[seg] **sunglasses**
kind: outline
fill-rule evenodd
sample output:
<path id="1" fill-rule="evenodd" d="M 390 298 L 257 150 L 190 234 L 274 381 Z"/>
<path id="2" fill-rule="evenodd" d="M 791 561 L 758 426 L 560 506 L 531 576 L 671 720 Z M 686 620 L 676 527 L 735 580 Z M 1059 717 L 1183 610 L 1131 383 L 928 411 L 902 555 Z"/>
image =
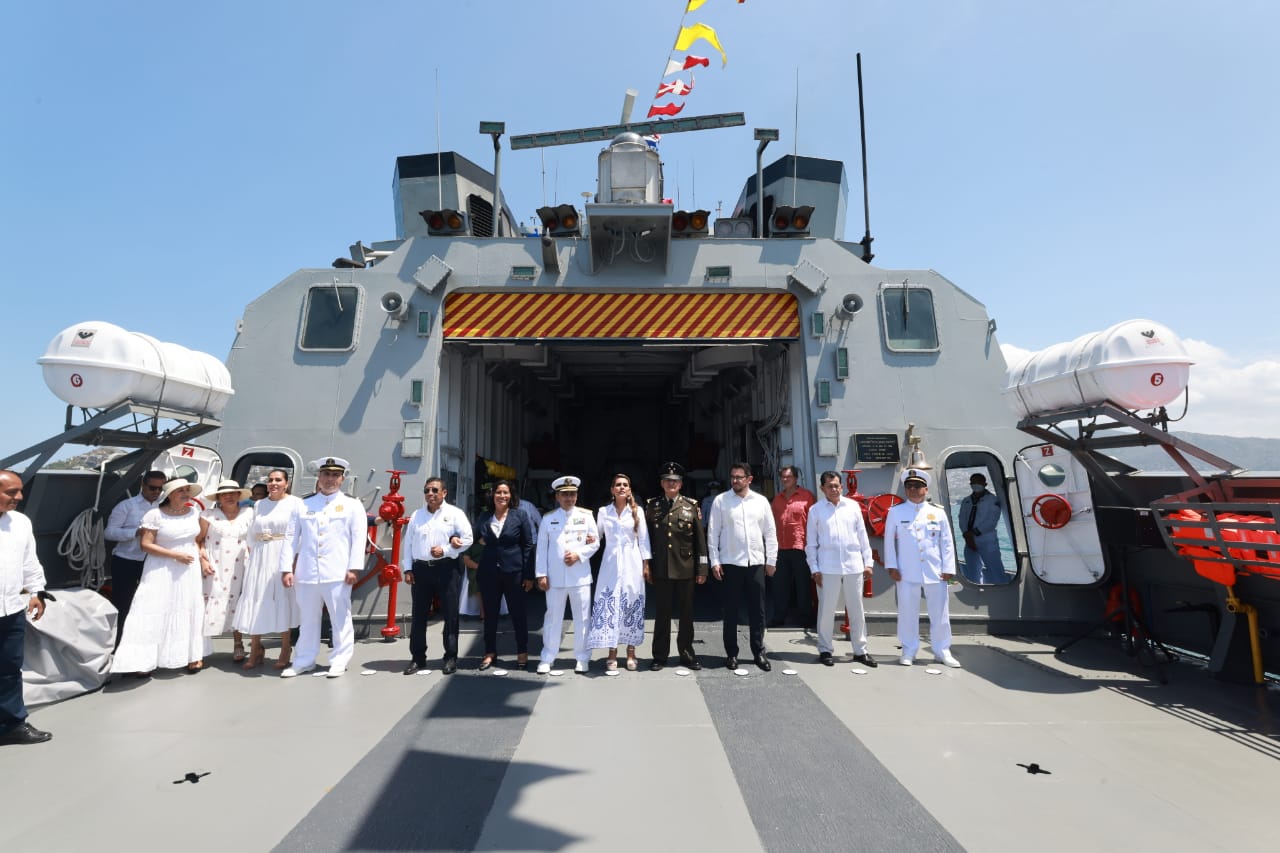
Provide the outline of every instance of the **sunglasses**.
<path id="1" fill-rule="evenodd" d="M 437 487 L 428 487 L 424 489 L 424 494 L 429 494 L 438 493 L 442 491 L 442 489 Z"/>

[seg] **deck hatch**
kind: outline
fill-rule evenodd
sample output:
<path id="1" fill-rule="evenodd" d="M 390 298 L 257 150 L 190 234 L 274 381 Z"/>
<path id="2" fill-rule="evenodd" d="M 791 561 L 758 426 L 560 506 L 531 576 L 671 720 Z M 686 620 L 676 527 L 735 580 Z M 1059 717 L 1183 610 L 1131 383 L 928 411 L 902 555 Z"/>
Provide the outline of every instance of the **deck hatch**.
<path id="1" fill-rule="evenodd" d="M 455 292 L 446 297 L 443 330 L 447 339 L 513 340 L 518 339 L 561 340 L 607 339 L 640 340 L 731 340 L 738 341 L 795 339 L 801 330 L 795 295 L 783 292 L 751 293 L 546 293 L 509 291 L 505 292 Z"/>

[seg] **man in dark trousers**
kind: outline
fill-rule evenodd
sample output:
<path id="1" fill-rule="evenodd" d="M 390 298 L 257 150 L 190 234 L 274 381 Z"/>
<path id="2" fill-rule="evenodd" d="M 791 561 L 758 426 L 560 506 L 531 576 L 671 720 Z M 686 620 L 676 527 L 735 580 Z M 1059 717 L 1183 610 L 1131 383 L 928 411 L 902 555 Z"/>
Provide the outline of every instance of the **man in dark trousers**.
<path id="1" fill-rule="evenodd" d="M 440 595 L 442 615 L 443 675 L 454 674 L 457 666 L 459 622 L 459 597 L 463 572 L 461 556 L 471 546 L 473 539 L 472 526 L 461 509 L 447 502 L 447 489 L 442 478 L 433 475 L 424 483 L 424 506 L 414 512 L 404 532 L 400 565 L 406 583 L 410 585 L 412 608 L 409 648 L 412 660 L 402 673 L 412 675 L 426 667 L 427 638 L 426 633 L 428 612 L 434 595 Z"/>
<path id="2" fill-rule="evenodd" d="M 663 495 L 649 499 L 644 506 L 652 555 L 644 579 L 652 585 L 655 602 L 655 620 L 653 633 L 651 670 L 661 670 L 666 664 L 670 649 L 670 628 L 673 596 L 678 607 L 679 624 L 677 638 L 677 649 L 682 665 L 695 670 L 702 668 L 694 652 L 693 608 L 694 584 L 705 584 L 708 571 L 703 523 L 697 501 L 681 494 L 684 469 L 676 462 L 667 462 L 660 470 Z"/>
<path id="3" fill-rule="evenodd" d="M 971 494 L 962 499 L 958 517 L 962 528 L 964 544 L 964 572 L 967 578 L 975 583 L 1002 584 L 1008 581 L 1002 562 L 996 529 L 1003 513 L 1003 506 L 998 497 L 988 490 L 986 476 L 980 472 L 971 474 L 970 481 Z"/>
<path id="4" fill-rule="evenodd" d="M 53 736 L 30 725 L 23 697 L 22 671 L 24 656 L 26 621 L 29 616 L 34 622 L 42 617 L 45 607 L 42 596 L 45 580 L 42 567 L 38 560 L 31 522 L 16 509 L 22 499 L 22 479 L 15 473 L 4 469 L 0 474 L 0 745 L 38 744 L 49 740 Z"/>

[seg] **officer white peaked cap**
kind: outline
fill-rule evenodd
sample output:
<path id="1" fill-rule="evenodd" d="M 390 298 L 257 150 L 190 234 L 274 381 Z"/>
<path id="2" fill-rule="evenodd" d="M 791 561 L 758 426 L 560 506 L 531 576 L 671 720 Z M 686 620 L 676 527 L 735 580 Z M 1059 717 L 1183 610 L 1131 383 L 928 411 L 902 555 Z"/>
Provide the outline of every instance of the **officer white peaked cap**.
<path id="1" fill-rule="evenodd" d="M 927 487 L 931 486 L 931 477 L 928 471 L 918 468 L 906 468 L 901 475 L 901 481 L 904 486 L 909 479 L 915 479 L 923 481 Z"/>
<path id="2" fill-rule="evenodd" d="M 313 473 L 318 473 L 322 471 L 338 471 L 344 473 L 350 468 L 350 463 L 344 458 L 332 456 L 325 456 L 309 462 L 308 469 Z"/>
<path id="3" fill-rule="evenodd" d="M 552 486 L 553 491 L 558 492 L 577 492 L 581 482 L 579 478 L 572 476 L 564 476 L 553 481 Z"/>

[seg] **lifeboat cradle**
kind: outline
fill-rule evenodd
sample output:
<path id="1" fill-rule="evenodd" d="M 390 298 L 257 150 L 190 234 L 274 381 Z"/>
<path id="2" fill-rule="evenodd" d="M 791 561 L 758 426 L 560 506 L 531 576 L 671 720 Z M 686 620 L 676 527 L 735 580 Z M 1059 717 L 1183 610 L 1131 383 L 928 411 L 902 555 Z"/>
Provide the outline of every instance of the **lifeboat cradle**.
<path id="1" fill-rule="evenodd" d="M 1169 416 L 1163 407 L 1144 415 L 1104 402 L 1092 405 L 1027 416 L 1019 422 L 1019 429 L 1071 453 L 1090 473 L 1092 481 L 1117 507 L 1097 507 L 1098 511 L 1127 509 L 1149 519 L 1164 545 L 1173 555 L 1188 559 L 1198 574 L 1225 588 L 1225 612 L 1218 625 L 1208 668 L 1215 674 L 1224 673 L 1245 633 L 1250 651 L 1253 682 L 1263 684 L 1265 677 L 1257 608 L 1236 596 L 1237 577 L 1251 575 L 1280 581 L 1280 478 L 1244 477 L 1245 470 L 1168 432 Z M 1160 446 L 1193 484 L 1190 489 L 1152 501 L 1145 506 L 1123 484 L 1123 476 L 1137 470 L 1105 452 L 1116 448 Z M 1120 583 L 1125 586 L 1123 548 L 1107 547 L 1108 562 L 1118 567 Z M 1217 469 L 1216 473 L 1203 473 L 1187 457 L 1193 457 Z M 1122 588 L 1120 599 L 1128 612 L 1132 609 L 1129 589 Z M 1140 624 L 1135 613 L 1126 614 Z"/>
<path id="2" fill-rule="evenodd" d="M 118 447 L 130 451 L 110 461 L 107 467 L 118 475 L 104 487 L 98 501 L 99 506 L 111 507 L 124 495 L 125 491 L 143 475 L 160 455 L 171 448 L 193 442 L 197 438 L 221 427 L 221 421 L 204 411 L 189 411 L 126 399 L 114 405 L 99 409 L 89 409 L 67 405 L 63 431 L 0 460 L 0 469 L 7 469 L 26 461 L 22 476 L 25 486 L 46 463 L 66 445 L 71 444 L 93 447 Z"/>

